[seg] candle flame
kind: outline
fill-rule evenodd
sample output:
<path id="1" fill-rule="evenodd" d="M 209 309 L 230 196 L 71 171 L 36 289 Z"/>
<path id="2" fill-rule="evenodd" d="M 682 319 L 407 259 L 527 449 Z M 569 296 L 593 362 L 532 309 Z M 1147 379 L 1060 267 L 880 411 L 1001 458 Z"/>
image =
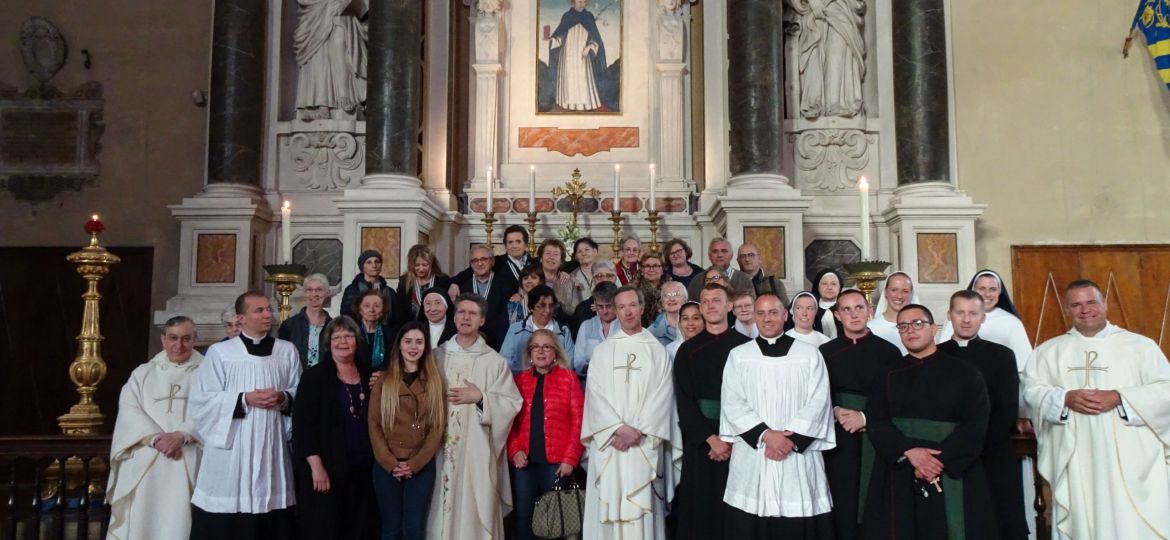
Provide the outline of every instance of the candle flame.
<path id="1" fill-rule="evenodd" d="M 615 172 L 620 171 L 620 167 L 621 168 L 620 164 L 615 164 L 614 167 Z"/>
<path id="2" fill-rule="evenodd" d="M 99 215 L 97 214 L 93 214 L 92 217 L 91 221 L 99 221 Z"/>
<path id="3" fill-rule="evenodd" d="M 285 209 L 291 209 L 291 202 L 287 200 L 285 201 L 284 202 L 282 208 Z"/>
<path id="4" fill-rule="evenodd" d="M 530 172 L 534 172 L 535 170 L 535 165 L 530 165 Z"/>
<path id="5" fill-rule="evenodd" d="M 868 181 L 865 176 L 861 176 L 859 180 L 859 186 L 860 190 L 864 191 L 868 191 Z"/>
<path id="6" fill-rule="evenodd" d="M 650 163 L 649 166 L 649 168 L 652 172 L 655 168 L 655 164 L 654 163 Z"/>

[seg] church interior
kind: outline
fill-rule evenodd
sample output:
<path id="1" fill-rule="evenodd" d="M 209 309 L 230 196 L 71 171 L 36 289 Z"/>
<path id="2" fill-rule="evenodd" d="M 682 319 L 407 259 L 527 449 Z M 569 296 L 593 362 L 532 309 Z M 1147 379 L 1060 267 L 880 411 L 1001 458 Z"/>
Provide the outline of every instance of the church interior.
<path id="1" fill-rule="evenodd" d="M 691 262 L 705 268 L 712 239 L 758 246 L 762 269 L 793 293 L 810 289 L 818 271 L 879 260 L 878 272 L 907 272 L 922 303 L 937 311 L 982 268 L 999 272 L 1034 345 L 1069 330 L 1059 299 L 1069 281 L 1088 277 L 1103 286 L 1111 322 L 1170 348 L 1170 216 L 1159 201 L 1170 200 L 1170 95 L 1140 37 L 1123 57 L 1136 2 L 1126 0 L 1045 2 L 922 0 L 891 2 L 837 0 L 828 16 L 811 14 L 805 0 L 590 0 L 597 25 L 576 33 L 557 27 L 574 3 L 561 0 L 357 0 L 322 15 L 298 0 L 102 1 L 6 0 L 0 9 L 0 205 L 0 449 L 6 483 L 34 482 L 37 494 L 8 504 L 5 516 L 70 507 L 88 510 L 102 466 L 66 456 L 107 456 L 120 387 L 134 368 L 159 351 L 158 329 L 175 314 L 194 319 L 200 349 L 225 337 L 221 314 L 246 290 L 260 290 L 295 311 L 305 304 L 301 279 L 318 272 L 330 281 L 333 315 L 366 249 L 383 253 L 382 275 L 393 284 L 408 270 L 410 246 L 427 245 L 448 275 L 469 267 L 469 248 L 483 243 L 502 255 L 505 227 L 524 226 L 533 248 L 547 238 L 596 240 L 602 258 L 616 260 L 622 238 L 633 235 L 650 251 L 677 237 L 695 249 Z M 51 526 L 81 534 L 75 519 L 58 516 Z M 1020 453 L 1035 452 L 1035 438 L 1021 441 Z"/>

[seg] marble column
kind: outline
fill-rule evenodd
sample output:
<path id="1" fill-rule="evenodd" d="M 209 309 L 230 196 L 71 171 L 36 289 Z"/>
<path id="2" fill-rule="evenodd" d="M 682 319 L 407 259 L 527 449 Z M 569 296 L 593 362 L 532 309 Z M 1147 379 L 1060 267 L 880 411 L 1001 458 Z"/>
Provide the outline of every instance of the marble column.
<path id="1" fill-rule="evenodd" d="M 896 143 L 898 183 L 902 185 L 923 182 L 950 182 L 948 88 L 944 0 L 900 0 L 891 4 Z"/>
<path id="2" fill-rule="evenodd" d="M 762 179 L 768 183 L 780 182 L 787 185 L 787 179 L 782 176 L 782 141 L 783 67 L 782 0 L 728 0 L 727 5 L 728 95 L 730 173 L 729 187 L 747 183 L 758 184 Z"/>
<path id="3" fill-rule="evenodd" d="M 261 183 L 261 146 L 263 142 L 264 95 L 267 15 L 266 0 L 214 0 L 214 10 L 211 79 L 209 112 L 207 184 L 241 184 L 258 187 Z"/>
<path id="4" fill-rule="evenodd" d="M 417 188 L 421 185 L 419 178 L 419 134 L 422 81 L 421 35 L 424 3 L 418 0 L 373 0 L 370 4 L 368 24 L 368 88 L 366 114 L 366 175 L 362 185 L 375 186 Z"/>

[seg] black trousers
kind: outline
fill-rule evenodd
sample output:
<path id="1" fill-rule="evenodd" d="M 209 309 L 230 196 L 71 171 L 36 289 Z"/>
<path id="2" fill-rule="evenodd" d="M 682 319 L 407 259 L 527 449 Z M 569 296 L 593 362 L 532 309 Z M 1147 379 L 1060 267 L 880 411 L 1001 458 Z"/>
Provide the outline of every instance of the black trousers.
<path id="1" fill-rule="evenodd" d="M 294 506 L 261 514 L 233 513 L 219 513 L 207 512 L 192 504 L 192 526 L 190 536 L 190 540 L 267 540 L 293 538 L 294 534 Z"/>

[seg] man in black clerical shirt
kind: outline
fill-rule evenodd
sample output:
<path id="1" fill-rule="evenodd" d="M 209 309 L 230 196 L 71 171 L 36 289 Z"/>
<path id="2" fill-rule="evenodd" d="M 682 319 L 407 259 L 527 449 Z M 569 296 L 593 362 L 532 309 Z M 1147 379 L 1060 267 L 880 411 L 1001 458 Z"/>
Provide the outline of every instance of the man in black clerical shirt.
<path id="1" fill-rule="evenodd" d="M 874 386 L 901 357 L 898 348 L 868 330 L 869 308 L 864 294 L 854 288 L 839 294 L 835 318 L 842 323 L 843 335 L 819 347 L 828 371 L 835 421 L 836 447 L 824 453 L 825 468 L 833 500 L 833 517 L 837 540 L 852 540 L 860 537 L 860 524 L 874 456 L 873 448 L 865 432 L 865 403 Z"/>
<path id="2" fill-rule="evenodd" d="M 1019 378 L 1015 356 L 1012 350 L 1002 345 L 979 338 L 978 334 L 985 319 L 984 305 L 979 293 L 962 289 L 951 296 L 948 316 L 954 330 L 952 339 L 939 345 L 939 350 L 968 362 L 980 371 L 986 384 L 990 401 L 989 421 L 981 458 L 986 473 L 1001 540 L 1027 539 L 1029 531 L 1025 515 L 1022 468 L 1014 453 L 1011 440 L 1019 410 Z"/>
<path id="3" fill-rule="evenodd" d="M 729 327 L 728 316 L 731 306 L 727 289 L 718 284 L 706 284 L 699 294 L 700 309 L 706 324 L 705 330 L 683 343 L 677 352 L 674 367 L 675 393 L 684 448 L 681 478 L 671 513 L 677 517 L 676 539 L 723 538 L 724 494 L 732 445 L 719 439 L 720 395 L 724 368 L 729 351 L 751 339 Z"/>
<path id="4" fill-rule="evenodd" d="M 908 304 L 897 313 L 896 328 L 908 353 L 883 377 L 866 403 L 866 428 L 874 447 L 876 456 L 865 508 L 862 537 L 869 539 L 892 539 L 996 538 L 998 534 L 985 475 L 980 459 L 990 408 L 986 385 L 977 369 L 964 361 L 939 351 L 935 343 L 937 328 L 930 310 L 918 304 Z"/>
<path id="5" fill-rule="evenodd" d="M 516 291 L 515 283 L 495 268 L 498 258 L 493 258 L 491 250 L 484 245 L 480 244 L 472 247 L 470 254 L 470 272 L 462 271 L 453 278 L 448 293 L 451 298 L 456 298 L 463 292 L 474 293 L 485 299 L 487 304 L 486 321 L 481 330 L 489 347 L 499 351 L 508 329 L 507 305 L 510 298 Z"/>

